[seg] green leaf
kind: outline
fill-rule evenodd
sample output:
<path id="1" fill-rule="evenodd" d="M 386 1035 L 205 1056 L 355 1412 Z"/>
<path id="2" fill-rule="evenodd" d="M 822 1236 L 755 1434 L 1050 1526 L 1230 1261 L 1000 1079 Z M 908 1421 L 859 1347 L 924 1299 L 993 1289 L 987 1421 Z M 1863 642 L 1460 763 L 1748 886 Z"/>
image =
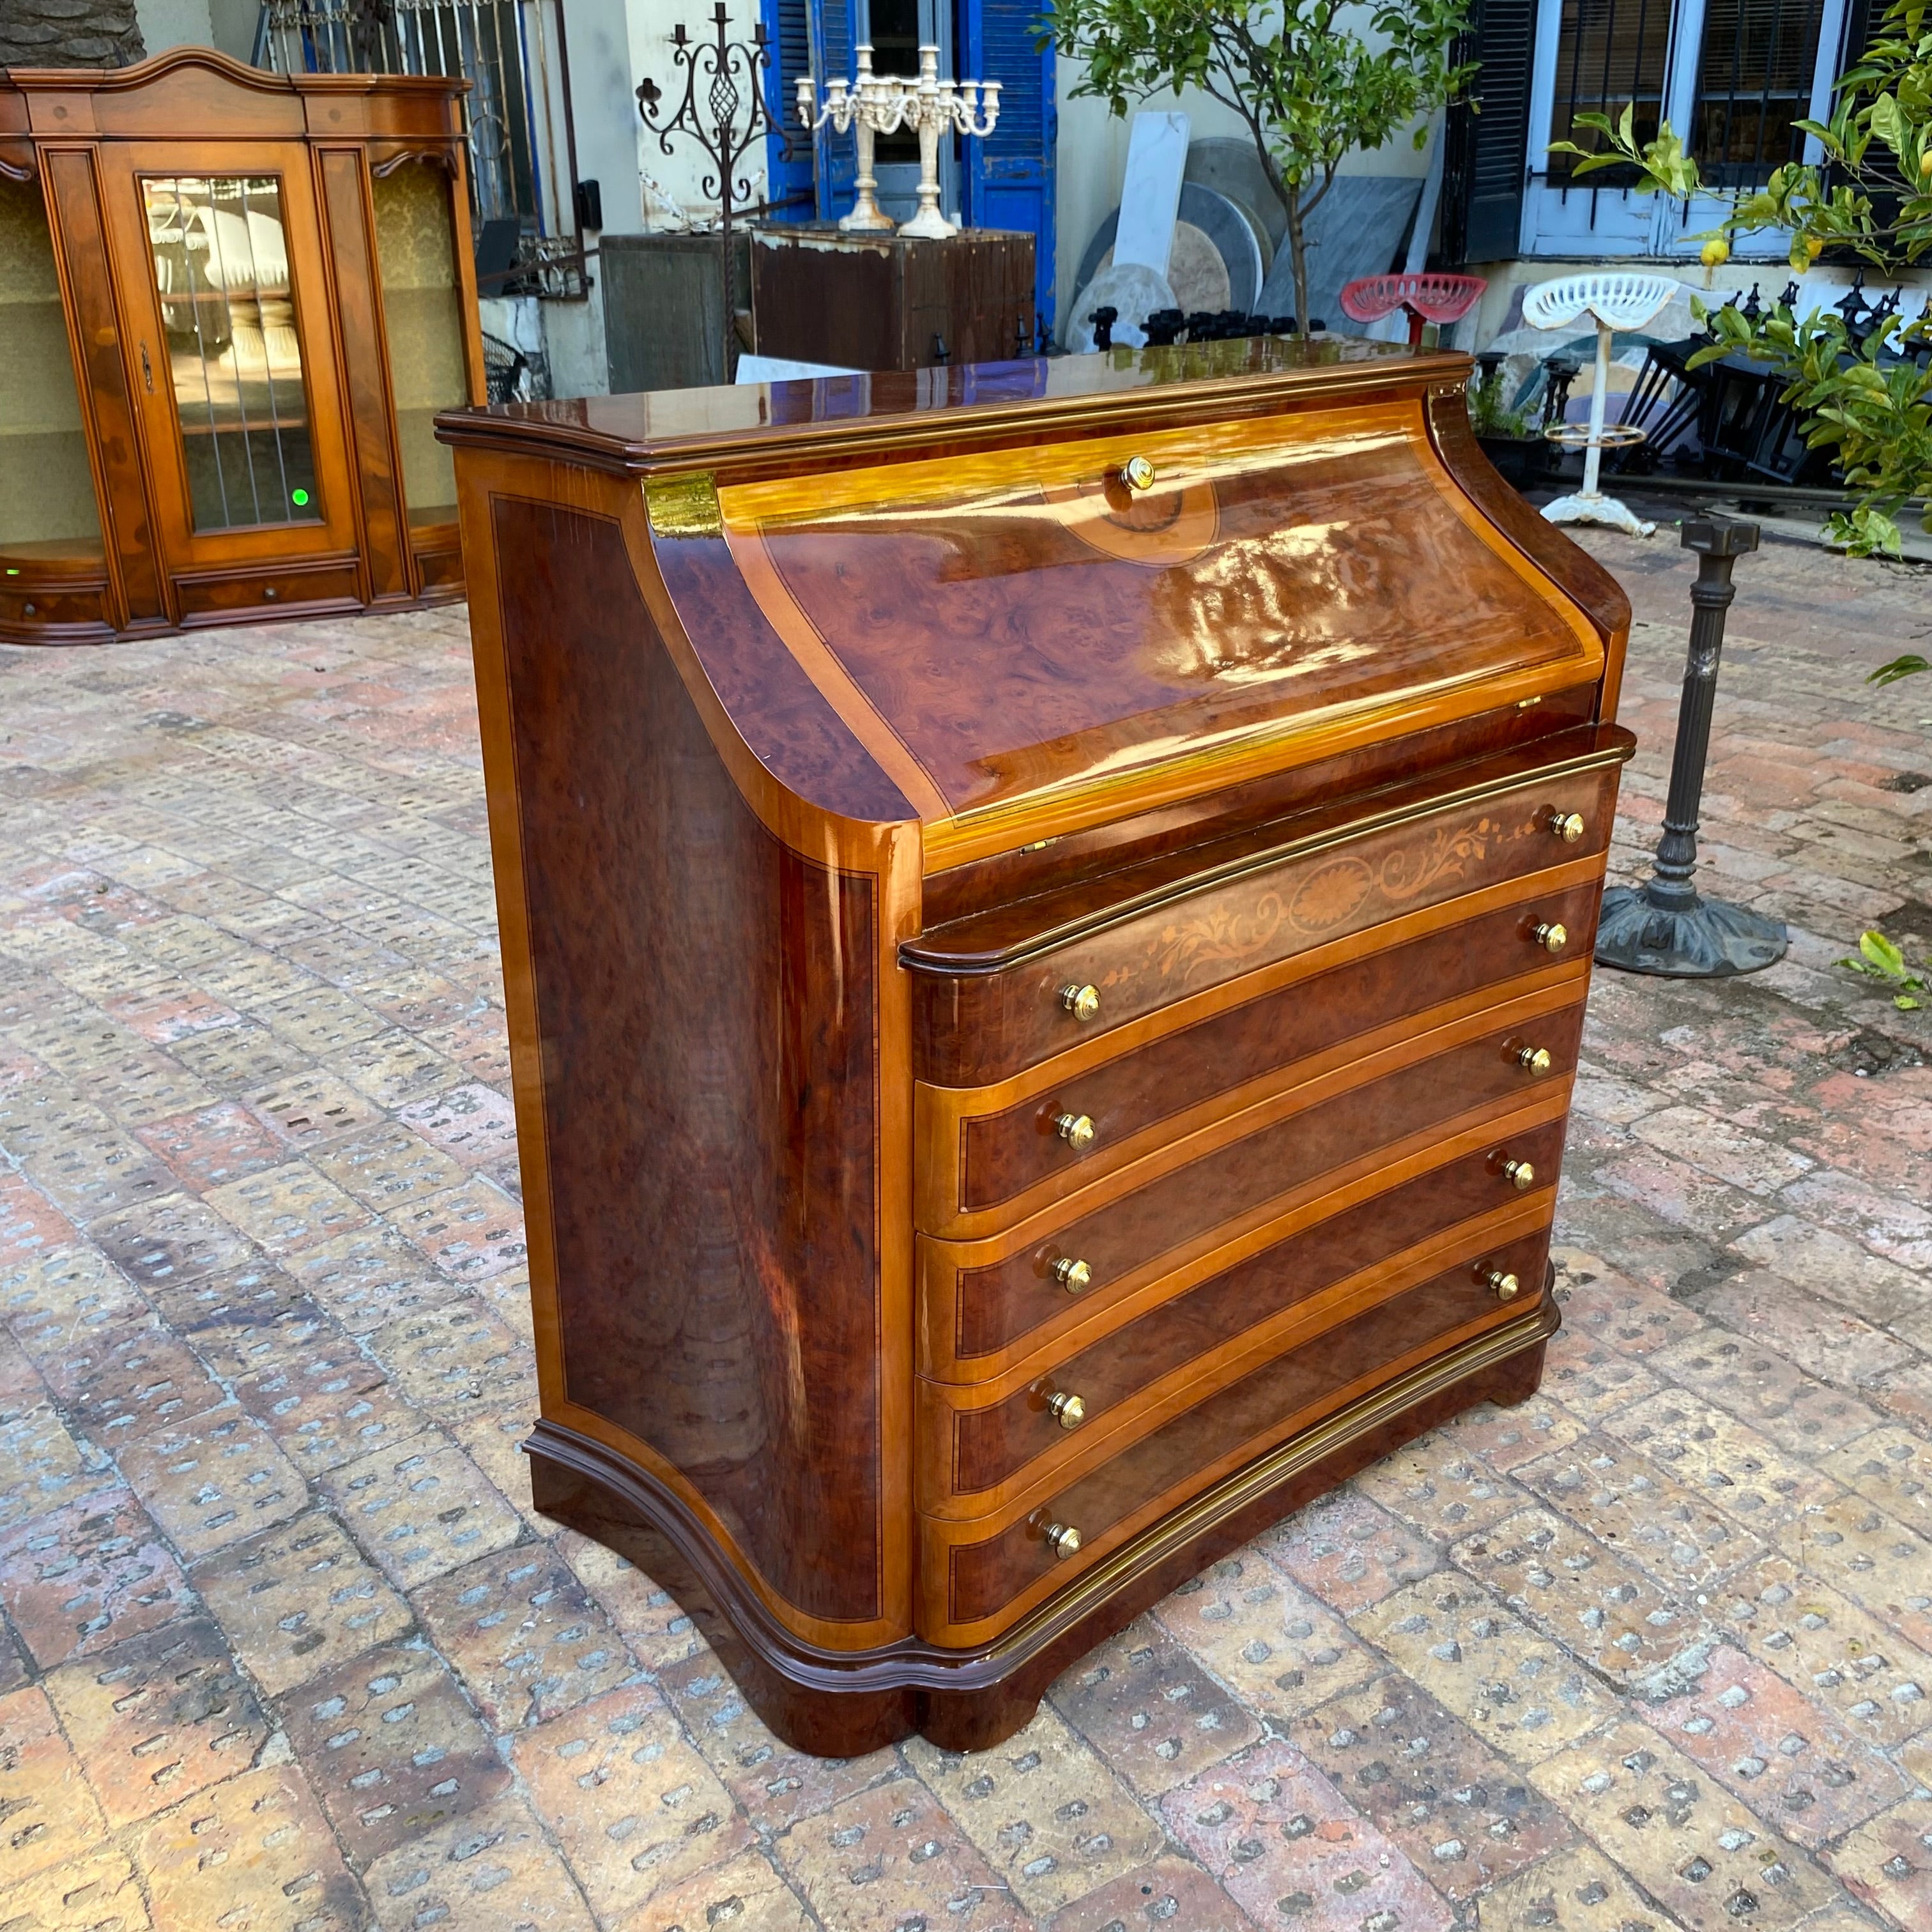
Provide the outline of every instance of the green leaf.
<path id="1" fill-rule="evenodd" d="M 1900 681 L 1904 678 L 1932 670 L 1932 662 L 1921 656 L 1909 653 L 1891 661 L 1868 674 L 1867 682 L 1882 686 Z"/>
<path id="2" fill-rule="evenodd" d="M 1869 929 L 1861 935 L 1858 947 L 1862 956 L 1887 976 L 1898 978 L 1906 976 L 1906 962 L 1900 950 L 1877 929 Z"/>
<path id="3" fill-rule="evenodd" d="M 1898 1010 L 1903 1011 L 1918 1010 L 1921 1008 L 1922 1001 L 1908 994 L 1901 993 L 1894 996 L 1894 1004 Z"/>

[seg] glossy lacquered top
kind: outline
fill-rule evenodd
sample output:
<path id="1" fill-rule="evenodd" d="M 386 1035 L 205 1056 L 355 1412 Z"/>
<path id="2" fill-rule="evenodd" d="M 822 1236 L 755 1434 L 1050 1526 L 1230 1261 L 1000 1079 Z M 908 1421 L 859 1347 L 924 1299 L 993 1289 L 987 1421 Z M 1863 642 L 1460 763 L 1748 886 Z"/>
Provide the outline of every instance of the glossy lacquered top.
<path id="1" fill-rule="evenodd" d="M 770 694 L 802 674 L 924 830 L 928 871 L 1394 736 L 1593 684 L 1606 662 L 1604 628 L 1484 511 L 1450 468 L 1432 433 L 1430 407 L 1467 371 L 1466 360 L 1360 340 L 1303 343 L 1264 340 L 820 381 L 465 412 L 440 419 L 443 436 L 640 476 L 664 590 L 700 662 L 753 753 L 812 803 L 812 776 L 783 768 Z M 1126 481 L 1134 458 L 1152 466 L 1145 488 Z"/>

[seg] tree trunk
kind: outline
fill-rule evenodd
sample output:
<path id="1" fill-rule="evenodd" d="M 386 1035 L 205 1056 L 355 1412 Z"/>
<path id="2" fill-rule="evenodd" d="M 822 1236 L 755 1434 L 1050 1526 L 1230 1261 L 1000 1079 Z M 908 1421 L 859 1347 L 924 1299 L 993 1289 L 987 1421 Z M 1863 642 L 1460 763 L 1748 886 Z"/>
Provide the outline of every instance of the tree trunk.
<path id="1" fill-rule="evenodd" d="M 0 67 L 113 68 L 131 64 L 143 58 L 145 50 L 134 0 L 0 0 Z"/>
<path id="2" fill-rule="evenodd" d="M 1297 335 L 1306 338 L 1310 329 L 1307 277 L 1300 194 L 1298 190 L 1291 190 L 1287 197 L 1287 237 L 1291 252 L 1296 305 L 1294 320 Z"/>

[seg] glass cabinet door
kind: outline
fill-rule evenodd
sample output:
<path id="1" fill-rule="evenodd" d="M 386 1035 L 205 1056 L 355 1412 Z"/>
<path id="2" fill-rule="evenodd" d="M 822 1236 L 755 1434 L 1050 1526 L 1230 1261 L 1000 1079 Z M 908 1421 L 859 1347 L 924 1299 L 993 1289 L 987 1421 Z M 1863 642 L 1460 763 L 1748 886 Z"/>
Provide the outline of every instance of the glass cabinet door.
<path id="1" fill-rule="evenodd" d="M 267 149 L 232 155 L 203 172 L 183 172 L 179 149 L 126 150 L 121 216 L 146 274 L 124 282 L 137 390 L 150 430 L 158 496 L 154 512 L 171 565 L 216 563 L 353 548 L 354 517 L 317 224 L 304 152 Z M 167 488 L 170 456 L 178 488 Z"/>
<path id="2" fill-rule="evenodd" d="M 191 524 L 197 532 L 322 519 L 309 420 L 309 400 L 294 312 L 285 209 L 280 180 L 272 175 L 143 176 L 140 181 L 155 290 L 160 298 L 168 385 L 172 392 L 187 477 Z"/>

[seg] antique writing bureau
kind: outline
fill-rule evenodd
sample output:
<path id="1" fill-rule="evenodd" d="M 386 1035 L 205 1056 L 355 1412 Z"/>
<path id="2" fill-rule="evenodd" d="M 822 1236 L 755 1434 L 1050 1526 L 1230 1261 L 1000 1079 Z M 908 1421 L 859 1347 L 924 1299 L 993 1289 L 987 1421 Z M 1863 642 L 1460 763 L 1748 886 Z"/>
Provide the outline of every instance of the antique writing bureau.
<path id="1" fill-rule="evenodd" d="M 632 1556 L 694 1614 L 769 1723 L 806 1748 L 848 1754 L 915 1730 L 955 1748 L 991 1744 L 1019 1726 L 1058 1671 L 1192 1572 L 1346 1474 L 1475 1400 L 1524 1398 L 1556 1325 L 1546 1251 L 1624 732 L 1612 723 L 1628 610 L 1604 572 L 1499 483 L 1468 430 L 1463 358 L 1386 347 L 1259 343 L 458 412 L 440 419 L 456 454 L 506 974 L 542 1394 L 531 1450 L 538 1506 Z"/>

